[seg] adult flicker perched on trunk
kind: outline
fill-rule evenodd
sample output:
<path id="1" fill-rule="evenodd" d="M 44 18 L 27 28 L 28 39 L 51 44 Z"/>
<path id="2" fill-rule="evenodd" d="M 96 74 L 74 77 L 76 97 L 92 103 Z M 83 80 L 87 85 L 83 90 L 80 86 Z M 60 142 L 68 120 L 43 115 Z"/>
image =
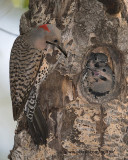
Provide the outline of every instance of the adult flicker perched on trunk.
<path id="1" fill-rule="evenodd" d="M 38 144 L 46 143 L 47 133 L 47 126 L 44 118 L 38 105 L 37 98 L 38 98 L 39 88 L 42 81 L 45 80 L 50 70 L 49 65 L 46 59 L 46 55 L 45 52 L 47 49 L 48 45 L 55 46 L 62 52 L 66 55 L 66 54 L 62 49 L 60 46 L 61 40 L 61 34 L 59 29 L 54 25 L 49 24 L 45 24 L 35 28 L 34 28 L 29 32 L 23 35 L 20 35 L 15 41 L 11 51 L 10 62 L 10 85 L 11 95 L 13 110 L 13 114 L 14 120 L 18 120 L 19 117 L 23 111 L 24 109 L 31 135 L 35 143 Z"/>

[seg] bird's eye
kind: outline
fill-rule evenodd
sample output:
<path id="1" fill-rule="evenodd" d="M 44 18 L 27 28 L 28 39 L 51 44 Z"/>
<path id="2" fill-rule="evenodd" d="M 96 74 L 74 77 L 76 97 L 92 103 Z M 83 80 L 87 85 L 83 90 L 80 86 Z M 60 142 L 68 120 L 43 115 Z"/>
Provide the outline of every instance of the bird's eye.
<path id="1" fill-rule="evenodd" d="M 106 69 L 103 69 L 103 72 L 106 72 Z"/>
<path id="2" fill-rule="evenodd" d="M 96 55 L 94 56 L 95 60 L 97 60 L 97 56 Z"/>
<path id="3" fill-rule="evenodd" d="M 98 68 L 99 68 L 99 63 L 97 62 L 94 66 Z"/>
<path id="4" fill-rule="evenodd" d="M 56 39 L 53 41 L 56 43 L 59 41 Z"/>

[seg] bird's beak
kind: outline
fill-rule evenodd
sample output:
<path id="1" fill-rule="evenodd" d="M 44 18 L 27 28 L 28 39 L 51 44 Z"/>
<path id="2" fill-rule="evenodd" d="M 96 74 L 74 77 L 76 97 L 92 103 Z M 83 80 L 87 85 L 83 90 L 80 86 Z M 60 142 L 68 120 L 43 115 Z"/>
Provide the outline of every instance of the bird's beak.
<path id="1" fill-rule="evenodd" d="M 101 75 L 100 74 L 100 79 L 104 81 L 107 81 L 107 78 Z"/>
<path id="2" fill-rule="evenodd" d="M 66 58 L 67 56 L 67 54 L 65 50 L 57 44 L 56 44 L 52 42 L 46 41 L 47 44 L 50 44 L 58 48 L 65 56 Z"/>
<path id="3" fill-rule="evenodd" d="M 94 71 L 89 67 L 86 68 L 88 69 L 92 71 Z"/>

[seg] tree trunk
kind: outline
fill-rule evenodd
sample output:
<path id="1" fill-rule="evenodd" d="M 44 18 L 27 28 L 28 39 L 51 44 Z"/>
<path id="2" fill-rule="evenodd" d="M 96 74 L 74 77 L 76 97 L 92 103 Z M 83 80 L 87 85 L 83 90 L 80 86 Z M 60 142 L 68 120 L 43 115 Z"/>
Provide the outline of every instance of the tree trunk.
<path id="1" fill-rule="evenodd" d="M 20 31 L 21 34 L 25 34 L 30 28 L 42 24 L 53 23 L 62 31 L 62 40 L 63 46 L 68 54 L 68 57 L 61 60 L 54 70 L 41 85 L 40 92 L 40 106 L 47 122 L 49 133 L 46 146 L 44 145 L 36 147 L 33 142 L 27 128 L 20 126 L 24 125 L 19 123 L 20 131 L 15 134 L 15 141 L 14 146 L 9 156 L 9 159 L 16 160 L 87 160 L 128 160 L 128 98 L 127 94 L 128 70 L 127 66 L 128 62 L 128 12 L 128 2 L 124 0 L 120 1 L 120 0 L 72 0 L 35 0 L 30 0 L 29 7 L 29 11 L 23 14 L 21 18 Z M 108 93 L 101 96 L 97 96 L 88 90 L 87 84 L 83 76 L 91 52 L 97 53 L 103 53 L 107 55 L 109 65 L 112 69 L 115 77 L 114 83 L 114 87 L 110 89 Z"/>

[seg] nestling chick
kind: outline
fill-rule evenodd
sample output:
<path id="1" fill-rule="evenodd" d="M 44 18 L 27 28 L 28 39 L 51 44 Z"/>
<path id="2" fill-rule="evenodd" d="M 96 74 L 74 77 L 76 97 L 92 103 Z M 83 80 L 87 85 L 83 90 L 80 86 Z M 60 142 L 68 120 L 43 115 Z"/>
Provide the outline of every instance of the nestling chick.
<path id="1" fill-rule="evenodd" d="M 96 67 L 98 68 L 99 67 L 105 66 L 106 65 L 108 61 L 108 57 L 103 53 L 94 53 L 92 52 L 88 62 L 87 65 L 87 67 L 92 69 Z"/>
<path id="2" fill-rule="evenodd" d="M 88 86 L 93 92 L 104 93 L 109 91 L 113 88 L 114 82 L 114 78 L 113 73 L 110 67 L 106 64 L 106 66 L 93 69 L 88 71 L 89 75 L 88 73 Z"/>

